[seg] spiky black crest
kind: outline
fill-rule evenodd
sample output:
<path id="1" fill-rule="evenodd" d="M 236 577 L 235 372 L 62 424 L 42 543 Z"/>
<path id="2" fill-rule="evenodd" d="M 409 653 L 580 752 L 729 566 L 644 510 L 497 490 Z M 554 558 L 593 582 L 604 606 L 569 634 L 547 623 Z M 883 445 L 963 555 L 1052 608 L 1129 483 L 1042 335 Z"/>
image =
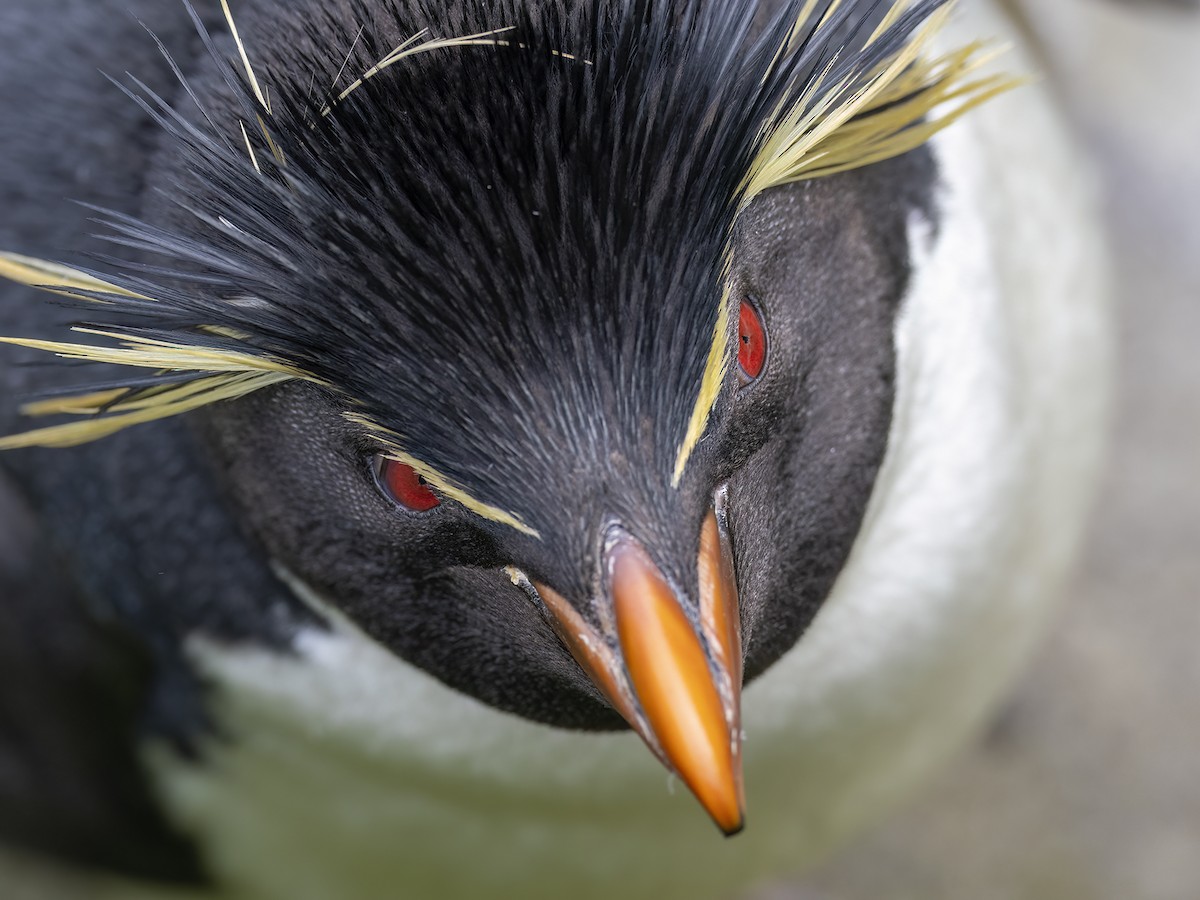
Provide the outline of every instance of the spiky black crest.
<path id="1" fill-rule="evenodd" d="M 723 286 L 730 234 L 745 202 L 767 186 L 893 155 L 925 139 L 921 118 L 960 87 L 973 51 L 920 67 L 911 51 L 948 0 L 794 0 L 761 27 L 756 0 L 555 4 L 394 2 L 317 5 L 275 24 L 271 46 L 239 42 L 251 67 L 210 45 L 228 90 L 198 99 L 204 114 L 172 109 L 136 83 L 137 97 L 168 131 L 181 161 L 165 226 L 108 216 L 115 241 L 166 260 L 160 267 L 133 266 L 95 283 L 44 266 L 23 280 L 52 284 L 78 296 L 111 300 L 99 330 L 154 358 L 133 364 L 167 372 L 161 384 L 51 405 L 49 411 L 99 411 L 153 418 L 295 377 L 332 387 L 375 438 L 451 493 L 467 486 L 484 514 L 526 528 L 538 473 L 522 462 L 531 454 L 593 460 L 636 450 L 656 484 L 676 475 L 703 426 L 726 364 L 728 328 Z M 463 46 L 409 43 L 416 56 L 386 52 L 424 28 L 434 37 L 469 35 Z M 8 442 L 69 443 L 99 435 L 46 429 Z M 1005 85 L 983 80 L 967 86 L 971 104 Z M 838 127 L 857 139 L 837 145 Z M 9 257 L 8 272 L 28 262 Z"/>

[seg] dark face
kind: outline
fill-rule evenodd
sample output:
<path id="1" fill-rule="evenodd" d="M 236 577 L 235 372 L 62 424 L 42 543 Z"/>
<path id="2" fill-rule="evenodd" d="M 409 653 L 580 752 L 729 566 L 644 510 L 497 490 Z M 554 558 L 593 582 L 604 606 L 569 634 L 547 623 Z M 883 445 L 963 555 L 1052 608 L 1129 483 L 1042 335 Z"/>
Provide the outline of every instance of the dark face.
<path id="1" fill-rule="evenodd" d="M 700 527 L 718 489 L 727 485 L 728 526 L 739 594 L 746 676 L 753 679 L 793 645 L 825 599 L 857 533 L 886 443 L 893 398 L 893 323 L 908 277 L 907 217 L 915 210 L 926 212 L 933 171 L 928 155 L 919 154 L 860 172 L 776 190 L 759 199 L 746 215 L 735 245 L 730 303 L 750 302 L 761 319 L 768 347 L 760 376 L 750 381 L 736 362 L 731 366 L 707 432 L 669 506 L 647 509 L 639 486 L 637 447 L 603 460 L 560 459 L 575 493 L 565 497 L 547 473 L 545 496 L 529 498 L 570 512 L 538 540 L 481 517 L 448 497 L 426 511 L 405 508 L 388 495 L 374 471 L 377 449 L 343 418 L 344 404 L 330 393 L 303 384 L 266 391 L 211 410 L 208 427 L 238 503 L 275 558 L 399 655 L 451 685 L 495 706 L 553 725 L 588 728 L 619 727 L 623 721 L 571 657 L 539 602 L 505 573 L 512 566 L 569 598 L 587 617 L 600 594 L 603 533 L 615 521 L 635 535 L 686 597 L 695 598 Z M 536 417 L 539 409 L 515 402 L 505 415 Z M 556 374 L 547 371 L 542 402 L 554 402 Z"/>

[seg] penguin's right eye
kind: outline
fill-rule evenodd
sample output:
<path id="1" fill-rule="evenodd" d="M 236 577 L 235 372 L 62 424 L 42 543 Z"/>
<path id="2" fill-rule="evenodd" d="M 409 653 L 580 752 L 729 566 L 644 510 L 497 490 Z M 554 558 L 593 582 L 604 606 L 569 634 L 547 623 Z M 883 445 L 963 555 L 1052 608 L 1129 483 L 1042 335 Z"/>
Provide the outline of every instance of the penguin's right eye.
<path id="1" fill-rule="evenodd" d="M 741 303 L 739 314 L 739 340 L 738 345 L 739 379 L 743 387 L 751 384 L 761 376 L 765 368 L 767 353 L 767 340 L 766 331 L 760 313 L 748 299 L 744 299 Z"/>
<path id="2" fill-rule="evenodd" d="M 379 455 L 374 458 L 373 467 L 376 481 L 382 493 L 398 506 L 413 512 L 424 512 L 440 505 L 440 499 L 430 488 L 423 477 L 411 466 L 383 456 Z"/>

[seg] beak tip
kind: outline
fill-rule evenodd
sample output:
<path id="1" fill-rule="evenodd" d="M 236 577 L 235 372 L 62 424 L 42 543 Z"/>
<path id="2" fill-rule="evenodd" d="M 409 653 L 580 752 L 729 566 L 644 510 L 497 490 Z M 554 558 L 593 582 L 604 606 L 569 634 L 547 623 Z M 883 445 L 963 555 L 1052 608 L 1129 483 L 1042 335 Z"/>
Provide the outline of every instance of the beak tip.
<path id="1" fill-rule="evenodd" d="M 734 837 L 745 829 L 745 813 L 741 803 L 728 803 L 712 804 L 701 801 L 703 805 L 714 823 L 726 837 Z"/>
<path id="2" fill-rule="evenodd" d="M 739 817 L 737 821 L 731 825 L 719 824 L 719 827 L 726 838 L 732 838 L 740 834 L 745 829 L 746 823 L 744 815 Z"/>

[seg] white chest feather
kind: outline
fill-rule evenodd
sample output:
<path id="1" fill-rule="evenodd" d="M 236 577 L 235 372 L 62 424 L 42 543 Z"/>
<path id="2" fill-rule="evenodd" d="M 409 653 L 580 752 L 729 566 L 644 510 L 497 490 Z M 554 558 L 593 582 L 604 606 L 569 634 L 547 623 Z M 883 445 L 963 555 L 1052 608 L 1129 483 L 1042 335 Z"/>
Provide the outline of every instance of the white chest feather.
<path id="1" fill-rule="evenodd" d="M 913 222 L 916 274 L 898 329 L 899 395 L 887 459 L 852 559 L 817 622 L 792 652 L 747 692 L 744 710 L 748 829 L 734 841 L 721 841 L 687 792 L 672 785 L 633 735 L 577 735 L 532 725 L 454 693 L 348 628 L 303 636 L 295 659 L 198 645 L 194 653 L 219 686 L 218 713 L 233 740 L 210 747 L 206 766 L 190 767 L 152 750 L 164 795 L 182 823 L 205 834 L 213 868 L 248 896 L 258 898 L 405 897 L 726 896 L 757 874 L 804 866 L 893 801 L 971 735 L 1011 680 L 1044 622 L 1078 540 L 1102 433 L 1107 345 L 1100 256 L 1077 170 L 1042 98 L 1030 88 L 978 111 L 935 143 L 944 176 L 942 228 L 936 239 L 922 221 Z M 1003 27 L 976 8 L 961 25 L 968 34 L 999 33 Z"/>

